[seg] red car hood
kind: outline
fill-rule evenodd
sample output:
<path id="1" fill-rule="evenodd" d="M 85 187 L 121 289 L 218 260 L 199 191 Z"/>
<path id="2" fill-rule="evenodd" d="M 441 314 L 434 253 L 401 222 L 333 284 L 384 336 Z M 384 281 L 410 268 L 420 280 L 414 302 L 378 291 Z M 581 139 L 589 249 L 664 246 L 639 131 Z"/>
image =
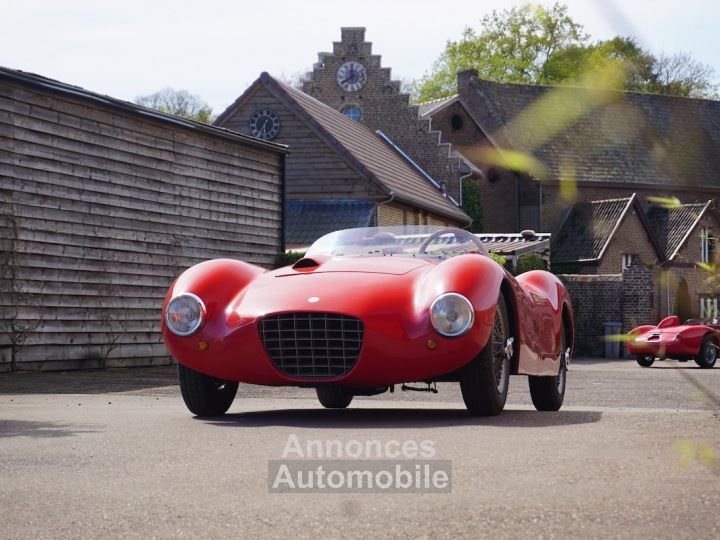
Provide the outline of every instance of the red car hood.
<path id="1" fill-rule="evenodd" d="M 387 316 L 391 311 L 398 315 L 404 311 L 406 316 L 397 320 L 413 321 L 418 313 L 427 309 L 427 302 L 417 297 L 425 295 L 415 286 L 428 272 L 437 266 L 435 262 L 419 259 L 386 257 L 382 258 L 331 259 L 313 267 L 294 269 L 289 267 L 266 273 L 258 277 L 234 298 L 228 307 L 228 322 L 232 327 L 272 313 L 312 311 L 338 313 L 364 318 L 376 315 Z M 378 306 L 382 306 L 383 313 L 378 313 Z"/>
<path id="2" fill-rule="evenodd" d="M 385 256 L 386 257 L 362 257 L 332 258 L 320 257 L 312 259 L 302 259 L 309 264 L 316 262 L 318 266 L 292 267 L 283 268 L 271 273 L 278 277 L 297 276 L 298 274 L 340 272 L 377 273 L 382 274 L 402 275 L 424 266 L 435 265 L 435 261 L 418 258 Z"/>

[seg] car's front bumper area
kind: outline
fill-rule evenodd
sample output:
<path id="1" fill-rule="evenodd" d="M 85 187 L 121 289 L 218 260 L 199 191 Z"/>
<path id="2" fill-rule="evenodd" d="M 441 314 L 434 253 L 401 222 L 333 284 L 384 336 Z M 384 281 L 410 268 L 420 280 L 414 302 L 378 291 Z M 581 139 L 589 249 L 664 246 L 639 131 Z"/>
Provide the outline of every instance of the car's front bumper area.
<path id="1" fill-rule="evenodd" d="M 635 355 L 652 355 L 656 357 L 661 357 L 688 356 L 697 354 L 697 348 L 692 345 L 675 334 L 669 335 L 661 335 L 658 338 L 653 335 L 646 335 L 631 337 L 628 342 L 628 353 Z"/>
<path id="2" fill-rule="evenodd" d="M 259 320 L 247 321 L 234 328 L 217 322 L 192 336 L 180 337 L 173 334 L 164 325 L 163 334 L 168 350 L 178 361 L 194 370 L 225 380 L 268 385 L 292 385 L 336 382 L 349 387 L 371 387 L 426 380 L 454 371 L 471 361 L 480 351 L 488 339 L 492 316 L 477 318 L 473 328 L 466 334 L 457 338 L 446 338 L 433 331 L 426 317 L 411 324 L 400 324 L 396 318 L 381 317 L 364 319 L 364 335 L 360 352 L 352 368 L 342 375 L 328 377 L 292 376 L 282 372 L 271 359 L 263 344 L 258 327 Z"/>

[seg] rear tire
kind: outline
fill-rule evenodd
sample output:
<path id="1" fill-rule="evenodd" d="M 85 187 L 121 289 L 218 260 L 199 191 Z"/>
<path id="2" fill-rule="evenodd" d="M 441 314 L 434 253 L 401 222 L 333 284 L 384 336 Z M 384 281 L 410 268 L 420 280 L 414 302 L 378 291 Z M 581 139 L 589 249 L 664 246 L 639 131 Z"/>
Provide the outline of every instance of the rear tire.
<path id="1" fill-rule="evenodd" d="M 331 409 L 342 409 L 347 408 L 353 399 L 353 395 L 338 387 L 329 386 L 331 387 L 317 387 L 316 390 L 317 396 L 322 406 Z"/>
<path id="2" fill-rule="evenodd" d="M 560 365 L 558 375 L 554 376 L 528 376 L 531 399 L 537 411 L 558 411 L 561 407 L 563 403 L 566 386 L 567 362 L 566 356 L 567 344 L 564 326 L 561 328 L 560 351 Z"/>
<path id="3" fill-rule="evenodd" d="M 498 300 L 493 326 L 487 343 L 480 353 L 467 365 L 461 370 L 460 385 L 463 399 L 468 410 L 472 416 L 491 416 L 499 414 L 503 410 L 507 397 L 510 372 L 510 360 L 507 356 L 505 350 L 510 332 L 509 321 L 505 301 L 501 293 Z"/>
<path id="4" fill-rule="evenodd" d="M 636 356 L 636 360 L 639 365 L 643 367 L 648 368 L 652 366 L 655 360 L 655 357 L 651 355 L 645 355 L 639 354 L 637 355 Z"/>
<path id="5" fill-rule="evenodd" d="M 238 383 L 218 379 L 198 372 L 178 363 L 178 376 L 183 399 L 188 409 L 197 416 L 209 417 L 222 415 L 228 410 L 234 399 L 238 388 Z"/>
<path id="6" fill-rule="evenodd" d="M 699 352 L 695 359 L 695 361 L 700 368 L 707 369 L 711 368 L 715 365 L 717 358 L 717 341 L 713 336 L 708 334 L 704 338 Z"/>

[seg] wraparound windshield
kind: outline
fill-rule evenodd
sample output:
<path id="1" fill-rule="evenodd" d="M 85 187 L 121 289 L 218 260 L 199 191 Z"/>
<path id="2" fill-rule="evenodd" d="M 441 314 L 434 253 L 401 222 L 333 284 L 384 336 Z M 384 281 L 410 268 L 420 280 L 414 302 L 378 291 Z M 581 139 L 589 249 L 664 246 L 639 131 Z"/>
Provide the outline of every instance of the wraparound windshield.
<path id="1" fill-rule="evenodd" d="M 356 228 L 333 232 L 318 239 L 307 251 L 306 256 L 329 255 L 337 257 L 386 256 L 406 256 L 413 257 L 446 258 L 462 254 L 475 253 L 487 255 L 487 251 L 480 240 L 470 232 L 461 229 L 433 226 L 414 226 Z"/>

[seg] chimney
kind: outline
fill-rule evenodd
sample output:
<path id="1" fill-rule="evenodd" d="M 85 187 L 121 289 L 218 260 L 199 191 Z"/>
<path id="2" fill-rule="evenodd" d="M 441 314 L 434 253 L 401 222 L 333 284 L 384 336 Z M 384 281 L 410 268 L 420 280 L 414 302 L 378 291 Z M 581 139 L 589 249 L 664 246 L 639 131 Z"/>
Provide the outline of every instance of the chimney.
<path id="1" fill-rule="evenodd" d="M 457 73 L 457 82 L 458 94 L 462 95 L 467 89 L 472 79 L 478 78 L 478 74 L 477 70 L 473 69 L 468 69 Z"/>

